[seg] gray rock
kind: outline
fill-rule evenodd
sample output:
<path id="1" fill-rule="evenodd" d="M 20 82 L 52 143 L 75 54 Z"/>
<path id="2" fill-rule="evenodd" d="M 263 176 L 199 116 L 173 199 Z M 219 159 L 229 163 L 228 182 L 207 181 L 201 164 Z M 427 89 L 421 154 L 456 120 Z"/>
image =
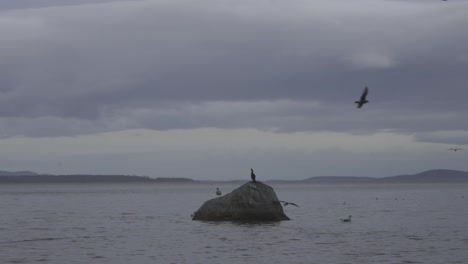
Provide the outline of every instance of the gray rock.
<path id="1" fill-rule="evenodd" d="M 256 182 L 249 182 L 232 191 L 232 192 L 224 196 L 206 201 L 194 214 L 192 220 L 215 221 L 272 221 L 291 220 L 284 213 L 281 205 L 272 187 L 258 181 Z"/>

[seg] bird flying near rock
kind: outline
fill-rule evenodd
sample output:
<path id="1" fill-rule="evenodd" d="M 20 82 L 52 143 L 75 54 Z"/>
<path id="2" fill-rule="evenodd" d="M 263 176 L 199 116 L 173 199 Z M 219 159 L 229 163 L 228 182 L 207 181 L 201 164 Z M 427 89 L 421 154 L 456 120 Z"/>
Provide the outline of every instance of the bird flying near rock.
<path id="1" fill-rule="evenodd" d="M 297 204 L 290 202 L 283 201 L 279 201 L 281 204 L 282 202 L 284 206 L 290 205 L 289 204 L 294 206 L 299 207 Z"/>

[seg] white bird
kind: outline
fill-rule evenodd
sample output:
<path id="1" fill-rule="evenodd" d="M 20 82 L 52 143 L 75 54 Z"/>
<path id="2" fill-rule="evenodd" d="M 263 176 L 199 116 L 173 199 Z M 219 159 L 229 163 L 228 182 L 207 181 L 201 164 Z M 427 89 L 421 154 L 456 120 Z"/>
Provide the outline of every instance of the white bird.
<path id="1" fill-rule="evenodd" d="M 348 215 L 350 216 L 346 219 L 339 219 L 343 222 L 351 222 L 351 219 L 352 215 Z"/>
<path id="2" fill-rule="evenodd" d="M 368 93 L 368 87 L 366 86 L 363 91 L 359 101 L 355 101 L 356 105 L 357 103 L 357 108 L 360 108 L 365 104 L 369 102 L 370 101 L 366 100 L 366 97 Z"/>
<path id="3" fill-rule="evenodd" d="M 216 195 L 218 196 L 222 195 L 222 192 L 218 189 L 220 188 L 216 188 Z"/>

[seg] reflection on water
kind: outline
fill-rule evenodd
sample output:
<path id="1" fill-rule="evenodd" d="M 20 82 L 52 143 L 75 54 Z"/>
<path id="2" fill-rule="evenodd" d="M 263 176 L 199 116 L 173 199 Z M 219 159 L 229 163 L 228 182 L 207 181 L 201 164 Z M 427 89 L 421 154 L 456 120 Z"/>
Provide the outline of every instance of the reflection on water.
<path id="1" fill-rule="evenodd" d="M 300 185 L 273 185 L 279 198 L 297 203 L 302 207 L 284 207 L 284 211 L 293 220 L 280 222 L 259 223 L 191 221 L 190 214 L 201 206 L 204 201 L 215 197 L 213 185 L 156 185 L 122 184 L 56 185 L 0 185 L 0 202 L 2 210 L 0 217 L 0 259 L 5 263 L 228 263 L 466 263 L 468 243 L 468 208 L 464 197 L 468 195 L 468 185 L 362 184 L 358 185 L 332 184 Z M 221 186 L 225 194 L 238 185 L 228 184 Z M 342 223 L 339 219 L 346 217 L 353 214 L 352 223 Z"/>

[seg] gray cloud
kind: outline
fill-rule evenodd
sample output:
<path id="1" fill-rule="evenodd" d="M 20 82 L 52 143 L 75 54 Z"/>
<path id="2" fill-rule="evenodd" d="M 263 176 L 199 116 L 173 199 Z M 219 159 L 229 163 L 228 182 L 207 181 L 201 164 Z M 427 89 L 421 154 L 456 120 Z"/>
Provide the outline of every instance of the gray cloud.
<path id="1" fill-rule="evenodd" d="M 449 144 L 462 145 L 468 145 L 468 131 L 460 131 L 454 130 L 452 131 L 440 131 L 421 133 L 417 133 L 415 137 L 416 140 L 423 142 L 429 142 Z"/>
<path id="2" fill-rule="evenodd" d="M 407 133 L 447 130 L 468 130 L 467 111 L 468 35 L 464 34 L 468 19 L 468 4 L 462 1 L 447 3 L 360 0 L 351 2 L 269 1 L 242 2 L 226 1 L 203 1 L 195 3 L 188 1 L 79 1 L 88 5 L 58 6 L 56 1 L 44 1 L 34 6 L 31 1 L 18 1 L 16 6 L 0 5 L 9 12 L 0 12 L 0 73 L 0 123 L 3 127 L 2 136 L 28 135 L 35 136 L 76 135 L 134 128 L 166 129 L 206 127 L 237 128 L 254 128 L 286 132 L 301 131 L 344 131 L 354 133 L 373 133 L 384 130 Z M 355 109 L 353 104 L 366 84 L 370 87 L 370 103 L 360 110 Z"/>
<path id="3" fill-rule="evenodd" d="M 61 6 L 69 6 L 89 4 L 104 3 L 110 2 L 125 1 L 144 1 L 142 0 L 17 0 L 13 1 L 4 1 L 0 2 L 0 11 L 5 10 L 29 9 L 54 7 Z"/>

